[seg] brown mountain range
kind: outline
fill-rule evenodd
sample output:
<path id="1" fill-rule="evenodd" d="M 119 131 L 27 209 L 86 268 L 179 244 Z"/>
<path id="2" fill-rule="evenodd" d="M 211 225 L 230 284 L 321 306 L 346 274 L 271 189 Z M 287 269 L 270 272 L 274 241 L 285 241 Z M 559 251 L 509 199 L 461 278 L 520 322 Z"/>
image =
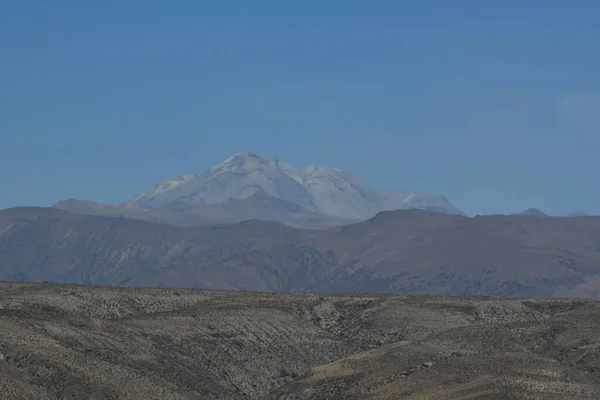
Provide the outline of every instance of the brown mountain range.
<path id="1" fill-rule="evenodd" d="M 279 223 L 254 220 L 236 224 L 189 228 L 178 227 L 124 218 L 102 217 L 71 213 L 53 208 L 16 208 L 0 211 L 0 279 L 117 285 L 284 291 L 364 291 L 567 296 L 597 296 L 600 288 L 600 217 L 487 216 L 474 218 L 416 210 L 384 212 L 369 220 L 352 225 L 322 230 L 306 230 L 289 227 Z"/>
<path id="2" fill-rule="evenodd" d="M 54 207 L 62 210 L 90 215 L 132 218 L 146 221 L 186 227 L 211 225 L 225 223 L 235 223 L 255 219 L 281 222 L 290 226 L 309 229 L 319 229 L 348 224 L 355 221 L 342 218 L 330 216 L 309 211 L 294 203 L 267 195 L 263 191 L 259 191 L 244 199 L 230 199 L 221 203 L 210 204 L 200 201 L 181 200 L 171 202 L 161 207 L 148 210 L 125 204 L 109 205 L 94 202 L 71 199 L 59 202 Z"/>

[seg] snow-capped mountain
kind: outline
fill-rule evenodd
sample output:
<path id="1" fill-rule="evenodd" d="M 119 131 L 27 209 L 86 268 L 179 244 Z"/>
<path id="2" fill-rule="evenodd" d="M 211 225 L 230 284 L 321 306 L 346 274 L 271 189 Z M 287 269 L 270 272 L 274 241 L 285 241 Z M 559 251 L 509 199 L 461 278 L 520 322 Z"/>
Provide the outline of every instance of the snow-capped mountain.
<path id="1" fill-rule="evenodd" d="M 124 203 L 124 205 L 137 207 L 149 210 L 161 207 L 173 202 L 185 200 L 201 201 L 210 204 L 221 203 L 231 199 L 244 199 L 258 192 L 297 204 L 307 210 L 321 214 L 349 219 L 365 219 L 371 217 L 379 212 L 397 209 L 418 208 L 448 213 L 462 214 L 442 196 L 402 191 L 385 191 L 373 189 L 357 178 L 342 170 L 338 169 L 316 166 L 297 168 L 279 161 L 272 157 L 246 153 L 236 154 L 202 174 L 186 175 L 159 183 L 147 191 Z"/>

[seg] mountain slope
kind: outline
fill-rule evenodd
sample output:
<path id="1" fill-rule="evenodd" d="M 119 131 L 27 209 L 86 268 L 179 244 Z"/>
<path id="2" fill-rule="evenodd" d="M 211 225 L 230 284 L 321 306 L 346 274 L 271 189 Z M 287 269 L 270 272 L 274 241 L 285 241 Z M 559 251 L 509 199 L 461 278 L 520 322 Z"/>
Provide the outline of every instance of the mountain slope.
<path id="1" fill-rule="evenodd" d="M 598 301 L 588 300 L 368 294 L 277 294 L 269 293 L 126 288 L 0 282 L 0 386 L 3 400 L 45 399 L 203 399 L 278 399 L 509 399 L 597 399 L 600 395 L 599 363 L 600 347 Z"/>
<path id="2" fill-rule="evenodd" d="M 305 209 L 294 203 L 270 196 L 260 190 L 252 195 L 243 199 L 232 199 L 216 204 L 207 204 L 203 201 L 183 200 L 175 200 L 163 206 L 149 210 L 127 205 L 109 206 L 102 204 L 85 201 L 70 200 L 57 203 L 54 207 L 62 210 L 92 215 L 111 216 L 115 217 L 120 216 L 165 224 L 188 227 L 241 222 L 253 219 L 257 219 L 281 222 L 287 225 L 301 228 L 318 229 L 349 224 L 353 221 L 312 212 Z"/>
<path id="3" fill-rule="evenodd" d="M 119 216 L 122 214 L 129 216 L 133 216 L 147 210 L 137 207 L 125 205 L 126 204 L 110 205 L 84 200 L 79 200 L 71 198 L 60 202 L 54 205 L 55 208 L 76 213 L 79 213 L 91 215 L 106 216 Z"/>
<path id="4" fill-rule="evenodd" d="M 339 233 L 327 233 L 311 243 L 317 248 L 345 254 L 346 259 L 354 259 L 376 271 L 381 278 L 391 279 L 390 289 L 400 291 L 418 291 L 440 293 L 468 293 L 514 295 L 553 295 L 561 287 L 570 287 L 582 284 L 582 279 L 588 275 L 595 276 L 600 273 L 600 246 L 597 240 L 600 235 L 600 218 L 542 218 L 526 216 L 492 216 L 469 218 L 415 210 L 382 213 L 372 219 L 359 224 L 340 228 Z"/>
<path id="5" fill-rule="evenodd" d="M 306 210 L 331 216 L 349 219 L 367 219 L 381 211 L 397 209 L 422 208 L 451 213 L 461 213 L 442 196 L 396 191 L 380 191 L 369 187 L 364 182 L 342 170 L 317 166 L 298 168 L 279 162 L 276 158 L 248 153 L 238 153 L 203 174 L 195 175 L 187 175 L 159 183 L 149 190 L 126 202 L 125 205 L 148 209 L 154 209 L 179 200 L 187 200 L 202 201 L 208 204 L 220 203 L 232 199 L 243 199 L 257 192 L 263 192 L 271 196 L 297 204 Z"/>
<path id="6" fill-rule="evenodd" d="M 512 215 L 521 215 L 532 216 L 545 217 L 549 215 L 536 208 L 529 208 L 524 211 L 520 213 L 516 213 Z"/>
<path id="7" fill-rule="evenodd" d="M 57 282 L 119 285 L 134 281 L 143 284 L 150 281 L 158 271 L 190 268 L 190 273 L 174 286 L 190 285 L 200 287 L 211 287 L 211 279 L 223 281 L 204 272 L 201 267 L 221 262 L 255 250 L 280 244 L 297 242 L 312 236 L 314 232 L 291 228 L 279 223 L 255 220 L 238 224 L 196 228 L 183 228 L 123 218 L 99 217 L 72 213 L 50 208 L 25 207 L 0 211 L 0 279 L 32 281 L 53 281 Z M 216 275 L 234 276 L 241 281 L 245 280 L 243 271 L 215 271 Z M 157 286 L 166 286 L 169 282 L 157 282 Z"/>
<path id="8" fill-rule="evenodd" d="M 599 321 L 598 306 L 581 301 L 561 300 L 551 303 L 544 299 L 472 298 L 467 302 L 466 298 L 444 299 L 437 297 L 421 298 L 426 307 L 417 304 L 416 299 L 408 297 L 399 303 L 392 298 L 371 318 L 363 313 L 364 323 L 371 322 L 373 329 L 377 331 L 383 326 L 400 327 L 397 341 L 314 368 L 308 373 L 270 393 L 267 399 L 345 399 L 352 400 L 375 399 L 567 399 L 597 399 L 600 395 L 599 379 L 593 372 L 598 362 L 597 344 L 600 337 L 595 326 Z M 404 308 L 402 315 L 390 312 L 396 305 Z M 421 326 L 404 327 L 417 321 Z"/>
<path id="9" fill-rule="evenodd" d="M 253 220 L 237 224 L 197 228 L 182 228 L 123 218 L 98 217 L 70 213 L 55 209 L 20 208 L 0 211 L 0 279 L 143 286 L 161 286 L 280 291 L 373 291 L 519 295 L 541 295 L 598 296 L 600 292 L 600 217 L 564 217 L 496 216 L 470 218 L 418 210 L 405 210 L 385 212 L 361 223 L 318 231 L 296 229 L 274 222 Z"/>

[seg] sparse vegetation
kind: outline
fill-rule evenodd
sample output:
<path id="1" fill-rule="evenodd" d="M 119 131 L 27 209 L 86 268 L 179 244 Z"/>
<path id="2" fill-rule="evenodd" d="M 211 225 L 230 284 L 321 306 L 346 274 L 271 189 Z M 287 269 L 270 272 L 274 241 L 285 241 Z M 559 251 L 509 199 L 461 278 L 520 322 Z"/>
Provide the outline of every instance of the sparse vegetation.
<path id="1" fill-rule="evenodd" d="M 397 398 L 410 399 L 547 399 L 563 398 L 596 399 L 600 394 L 600 364 L 599 301 L 587 300 L 367 294 L 273 294 L 269 293 L 99 287 L 0 282 L 0 387 L 4 399 L 385 399 Z"/>

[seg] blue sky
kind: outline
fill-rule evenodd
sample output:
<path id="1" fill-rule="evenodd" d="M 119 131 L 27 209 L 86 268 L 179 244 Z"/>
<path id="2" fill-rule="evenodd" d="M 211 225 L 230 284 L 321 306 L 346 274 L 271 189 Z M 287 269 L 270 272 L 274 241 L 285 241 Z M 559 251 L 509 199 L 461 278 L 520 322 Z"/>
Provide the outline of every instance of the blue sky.
<path id="1" fill-rule="evenodd" d="M 600 214 L 600 23 L 600 2 L 594 1 L 336 1 L 126 1 L 89 2 L 3 0 L 0 15 L 0 208 L 22 205 L 49 205 L 69 197 L 112 203 L 123 201 L 164 179 L 183 174 L 201 172 L 237 152 L 248 151 L 270 155 L 297 166 L 313 164 L 344 168 L 376 187 L 442 193 L 466 213 L 505 213 L 536 207 L 553 214 L 579 210 Z"/>

